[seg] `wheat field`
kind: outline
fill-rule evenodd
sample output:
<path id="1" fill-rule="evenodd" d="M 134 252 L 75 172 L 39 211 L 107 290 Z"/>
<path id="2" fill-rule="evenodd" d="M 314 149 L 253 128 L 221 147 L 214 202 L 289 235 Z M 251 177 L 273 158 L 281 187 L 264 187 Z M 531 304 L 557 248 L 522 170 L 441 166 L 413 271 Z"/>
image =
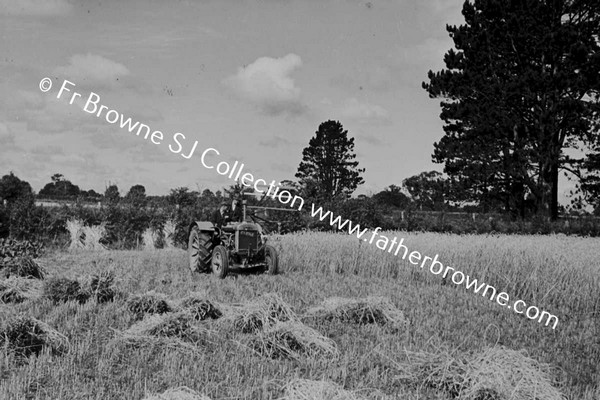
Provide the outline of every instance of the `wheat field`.
<path id="1" fill-rule="evenodd" d="M 47 349 L 26 359 L 16 357 L 6 347 L 0 351 L 0 399 L 135 399 L 192 398 L 191 391 L 211 399 L 363 398 L 364 399 L 600 399 L 600 247 L 597 239 L 565 236 L 495 236 L 394 232 L 411 249 L 431 257 L 439 253 L 439 260 L 496 287 L 512 296 L 557 315 L 560 321 L 555 330 L 519 315 L 457 285 L 442 285 L 439 277 L 353 237 L 326 233 L 275 236 L 270 239 L 279 251 L 281 273 L 275 276 L 235 272 L 222 281 L 211 275 L 193 274 L 187 269 L 186 252 L 180 249 L 145 251 L 54 251 L 39 260 L 49 277 L 85 278 L 91 274 L 113 271 L 118 296 L 106 303 L 69 301 L 58 304 L 43 295 L 19 303 L 0 304 L 3 321 L 17 314 L 28 315 L 52 327 L 69 341 L 68 350 L 58 354 Z M 273 337 L 292 332 L 296 316 L 260 334 L 245 332 L 224 318 L 199 322 L 194 340 L 140 340 L 134 344 L 119 339 L 136 327 L 153 322 L 130 311 L 128 299 L 149 292 L 164 303 L 164 309 L 175 308 L 192 293 L 226 310 L 252 303 L 264 293 L 274 294 L 291 308 L 285 313 L 298 316 L 312 340 L 311 349 L 318 349 L 319 343 L 331 347 L 328 352 L 311 351 L 296 357 L 270 357 L 278 347 L 261 352 Z M 519 391 L 519 381 L 504 395 L 499 386 L 487 397 L 452 389 L 465 383 L 449 373 L 463 367 L 464 378 L 479 371 L 463 363 L 478 354 L 480 365 L 490 348 L 540 364 L 561 397 Z M 356 324 L 344 320 L 302 320 L 304 313 L 329 298 L 365 298 L 373 295 L 388 299 L 408 321 L 396 330 L 376 324 Z M 311 395 L 298 395 L 307 382 L 322 383 Z M 180 398 L 172 388 L 187 387 Z M 173 321 L 187 314 L 171 313 Z M 252 346 L 259 338 L 263 347 Z"/>

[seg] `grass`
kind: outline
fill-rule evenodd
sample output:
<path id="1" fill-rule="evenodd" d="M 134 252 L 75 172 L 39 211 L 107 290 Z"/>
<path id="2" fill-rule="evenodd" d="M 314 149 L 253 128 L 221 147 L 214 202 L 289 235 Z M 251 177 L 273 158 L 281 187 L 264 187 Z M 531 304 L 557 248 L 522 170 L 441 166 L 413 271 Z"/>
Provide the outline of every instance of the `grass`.
<path id="1" fill-rule="evenodd" d="M 394 329 L 398 329 L 404 327 L 408 322 L 401 311 L 394 306 L 388 299 L 381 297 L 375 297 L 371 296 L 363 299 L 334 297 L 325 299 L 321 305 L 308 309 L 305 315 L 305 319 L 322 320 L 329 321 L 336 320 L 358 324 L 371 324 L 386 325 Z"/>
<path id="2" fill-rule="evenodd" d="M 11 277 L 7 279 L 0 280 L 0 303 L 18 303 L 37 298 L 42 295 L 42 284 L 39 280 L 23 278 L 18 276 L 16 277 Z"/>
<path id="3" fill-rule="evenodd" d="M 69 341 L 69 351 L 61 355 L 43 351 L 23 365 L 14 362 L 13 355 L 0 350 L 0 399 L 91 399 L 126 398 L 136 400 L 174 388 L 187 387 L 212 399 L 272 399 L 291 398 L 294 379 L 329 383 L 351 396 L 367 399 L 451 399 L 452 386 L 443 374 L 461 373 L 462 383 L 473 382 L 472 397 L 493 396 L 488 379 L 497 383 L 495 392 L 514 384 L 515 376 L 498 374 L 493 368 L 508 370 L 519 368 L 507 361 L 499 367 L 486 359 L 487 349 L 525 350 L 528 360 L 516 358 L 520 365 L 549 365 L 548 374 L 568 400 L 592 400 L 600 396 L 600 273 L 597 262 L 600 256 L 597 239 L 557 236 L 463 236 L 436 234 L 405 234 L 404 245 L 431 257 L 439 253 L 439 260 L 529 303 L 554 313 L 561 319 L 555 331 L 456 285 L 441 285 L 439 278 L 401 259 L 350 237 L 321 233 L 276 237 L 271 240 L 280 252 L 281 275 L 232 274 L 224 280 L 188 271 L 185 251 L 174 249 L 149 252 L 136 251 L 62 252 L 51 254 L 41 260 L 50 276 L 100 276 L 107 271 L 115 271 L 112 282 L 117 292 L 131 295 L 155 291 L 179 306 L 187 296 L 207 300 L 224 314 L 222 318 L 183 318 L 177 310 L 151 317 L 173 316 L 174 323 L 137 331 L 143 337 L 166 331 L 176 335 L 134 347 L 117 339 L 139 322 L 135 313 L 127 311 L 127 302 L 118 296 L 107 302 L 55 303 L 43 296 L 20 303 L 0 304 L 0 318 L 20 311 L 54 328 Z M 246 345 L 250 340 L 267 339 L 266 334 L 282 323 L 299 323 L 299 319 L 309 328 L 336 344 L 338 357 L 303 355 L 295 357 L 265 357 Z M 376 323 L 355 323 L 356 318 L 305 319 L 300 317 L 329 298 L 364 299 L 370 296 L 389 299 L 407 321 L 405 329 L 391 330 Z M 249 329 L 247 334 L 224 323 L 231 308 L 260 310 L 261 294 L 275 293 L 285 305 L 273 319 L 265 319 L 267 328 Z M 405 365 L 417 365 L 420 360 L 431 361 L 414 384 L 400 377 L 407 372 Z M 440 387 L 424 384 L 431 371 L 438 371 Z M 180 340 L 187 346 L 169 346 L 170 340 Z M 206 327 L 201 336 L 192 326 Z M 528 399 L 526 391 L 513 399 Z M 478 359 L 481 367 L 471 369 Z"/>
<path id="4" fill-rule="evenodd" d="M 152 395 L 150 397 L 146 397 L 142 400 L 211 400 L 206 396 L 204 396 L 186 387 L 175 388 L 169 389 L 162 394 Z"/>
<path id="5" fill-rule="evenodd" d="M 319 400 L 323 399 L 334 400 L 358 400 L 362 398 L 353 393 L 345 390 L 337 385 L 333 383 L 325 381 L 319 381 L 303 379 L 295 379 L 287 384 L 285 394 L 284 400 Z"/>

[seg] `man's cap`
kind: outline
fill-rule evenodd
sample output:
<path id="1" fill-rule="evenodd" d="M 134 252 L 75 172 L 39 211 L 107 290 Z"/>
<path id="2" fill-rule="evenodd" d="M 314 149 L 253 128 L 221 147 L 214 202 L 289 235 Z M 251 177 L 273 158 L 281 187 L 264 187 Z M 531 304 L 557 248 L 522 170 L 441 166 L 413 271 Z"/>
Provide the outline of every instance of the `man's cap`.
<path id="1" fill-rule="evenodd" d="M 220 207 L 227 206 L 229 206 L 229 202 L 223 201 L 222 203 L 221 201 Z"/>

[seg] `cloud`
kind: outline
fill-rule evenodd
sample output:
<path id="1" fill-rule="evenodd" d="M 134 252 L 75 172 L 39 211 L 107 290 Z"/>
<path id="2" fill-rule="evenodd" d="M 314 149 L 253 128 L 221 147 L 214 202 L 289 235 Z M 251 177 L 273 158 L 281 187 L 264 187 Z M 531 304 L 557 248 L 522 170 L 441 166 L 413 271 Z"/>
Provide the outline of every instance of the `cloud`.
<path id="1" fill-rule="evenodd" d="M 387 110 L 381 106 L 378 105 L 360 101 L 355 98 L 349 98 L 343 103 L 341 112 L 342 116 L 356 121 L 361 123 L 378 124 L 390 124 L 389 114 Z"/>
<path id="2" fill-rule="evenodd" d="M 259 141 L 259 145 L 272 148 L 278 148 L 282 146 L 286 146 L 290 144 L 289 140 L 279 137 L 275 136 L 270 138 L 261 140 Z"/>
<path id="3" fill-rule="evenodd" d="M 42 145 L 37 145 L 33 147 L 29 150 L 32 154 L 39 155 L 64 155 L 64 148 L 61 146 L 49 144 L 46 144 Z"/>
<path id="4" fill-rule="evenodd" d="M 18 15 L 27 16 L 51 16 L 68 14 L 72 10 L 72 5 L 65 0 L 0 0 L 0 15 L 7 15 L 14 16 Z"/>
<path id="5" fill-rule="evenodd" d="M 337 75 L 330 79 L 330 83 L 332 86 L 349 90 L 369 90 L 377 92 L 386 92 L 391 90 L 395 82 L 393 78 L 391 69 L 387 66 L 377 66 L 366 71 L 360 71 L 353 75 L 345 74 Z"/>
<path id="6" fill-rule="evenodd" d="M 6 150 L 15 148 L 15 135 L 10 132 L 7 125 L 1 122 L 0 123 L 0 149 Z"/>
<path id="7" fill-rule="evenodd" d="M 427 2 L 423 2 L 423 6 L 429 8 L 434 14 L 441 15 L 447 20 L 450 25 L 459 24 L 464 21 L 461 14 L 463 2 L 454 0 L 430 0 Z"/>
<path id="8" fill-rule="evenodd" d="M 238 68 L 238 73 L 226 79 L 222 82 L 232 89 L 237 96 L 255 105 L 265 114 L 274 116 L 283 114 L 296 115 L 303 113 L 306 109 L 301 100 L 301 90 L 296 86 L 291 74 L 303 65 L 301 59 L 298 55 L 291 53 L 281 58 L 262 57 L 247 66 Z"/>
<path id="9" fill-rule="evenodd" d="M 129 70 L 123 65 L 99 55 L 89 53 L 87 54 L 77 54 L 70 57 L 68 65 L 56 68 L 54 74 L 63 76 L 66 79 L 78 85 L 92 86 L 96 89 L 101 88 L 114 88 L 122 85 L 123 82 L 119 82 L 120 79 L 131 74 Z"/>
<path id="10" fill-rule="evenodd" d="M 90 127 L 106 125 L 100 118 L 94 118 L 82 110 L 85 100 L 78 98 L 71 104 L 69 104 L 69 96 L 65 96 L 60 99 L 56 99 L 56 96 L 44 96 L 36 92 L 20 91 L 14 97 L 4 110 L 6 113 L 6 119 L 16 122 L 24 123 L 27 131 L 32 132 L 39 132 L 57 134 L 69 131 L 76 129 L 80 132 L 85 133 L 87 128 Z"/>
<path id="11" fill-rule="evenodd" d="M 371 145 L 375 146 L 379 146 L 383 144 L 383 141 L 377 136 L 369 134 L 365 134 L 367 135 L 362 135 L 360 136 L 363 141 Z"/>
<path id="12" fill-rule="evenodd" d="M 396 55 L 396 61 L 410 67 L 417 68 L 423 71 L 430 69 L 436 70 L 445 67 L 443 60 L 446 52 L 453 47 L 453 43 L 451 39 L 445 37 L 441 38 L 429 38 L 421 43 L 416 44 L 411 47 L 406 49 L 405 52 Z"/>
<path id="13" fill-rule="evenodd" d="M 271 171 L 276 171 L 285 173 L 290 174 L 296 171 L 294 169 L 291 165 L 283 163 L 271 163 L 270 166 Z"/>
<path id="14" fill-rule="evenodd" d="M 20 105 L 28 110 L 39 110 L 43 108 L 45 104 L 44 98 L 40 93 L 31 91 L 19 90 L 17 93 L 17 98 L 20 102 Z"/>
<path id="15" fill-rule="evenodd" d="M 71 57 L 66 65 L 55 68 L 49 76 L 53 77 L 52 93 L 41 93 L 35 84 L 35 90 L 15 89 L 13 96 L 0 96 L 0 120 L 24 123 L 27 131 L 33 131 L 56 134 L 76 130 L 79 135 L 118 130 L 117 125 L 108 124 L 103 117 L 98 118 L 83 110 L 90 91 L 100 93 L 101 103 L 121 113 L 127 118 L 147 124 L 152 124 L 163 119 L 161 113 L 150 104 L 142 102 L 127 106 L 124 99 L 133 94 L 137 99 L 144 88 L 131 80 L 129 71 L 125 66 L 102 56 L 91 54 L 78 54 Z M 28 75 L 35 76 L 26 80 L 23 75 L 13 82 L 7 81 L 6 85 L 10 87 L 21 86 L 31 87 L 39 78 L 39 71 L 28 71 Z M 60 99 L 55 98 L 65 78 L 74 83 L 76 87 L 70 86 L 71 92 L 63 92 Z M 10 76 L 17 66 L 0 65 L 0 70 L 3 76 Z M 117 93 L 120 101 L 105 103 L 104 94 L 110 92 Z M 80 93 L 81 97 L 70 97 L 75 92 Z"/>

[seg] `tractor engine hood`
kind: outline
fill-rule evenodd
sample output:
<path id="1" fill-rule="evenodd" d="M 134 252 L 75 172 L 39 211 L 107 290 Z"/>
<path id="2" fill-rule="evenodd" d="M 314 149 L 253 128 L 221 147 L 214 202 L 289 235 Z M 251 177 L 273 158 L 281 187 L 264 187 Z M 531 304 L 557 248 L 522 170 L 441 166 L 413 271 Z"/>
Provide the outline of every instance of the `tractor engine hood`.
<path id="1" fill-rule="evenodd" d="M 253 231 L 262 232 L 262 230 L 260 226 L 256 224 L 248 222 L 243 222 L 239 224 L 235 227 L 236 232 L 237 231 Z"/>

